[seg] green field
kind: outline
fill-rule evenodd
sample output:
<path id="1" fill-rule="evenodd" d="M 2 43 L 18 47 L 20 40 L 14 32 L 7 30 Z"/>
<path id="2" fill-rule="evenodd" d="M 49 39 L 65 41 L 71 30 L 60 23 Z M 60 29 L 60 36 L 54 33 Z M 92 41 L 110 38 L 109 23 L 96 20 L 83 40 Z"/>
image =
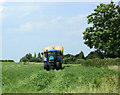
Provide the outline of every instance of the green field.
<path id="1" fill-rule="evenodd" d="M 5 93 L 118 93 L 118 71 L 116 67 L 112 68 L 113 67 L 108 68 L 104 68 L 88 67 L 82 66 L 79 64 L 63 64 L 63 69 L 61 70 L 53 70 L 47 71 L 43 69 L 43 64 L 29 65 L 24 65 L 17 63 L 2 63 L 2 92 Z"/>

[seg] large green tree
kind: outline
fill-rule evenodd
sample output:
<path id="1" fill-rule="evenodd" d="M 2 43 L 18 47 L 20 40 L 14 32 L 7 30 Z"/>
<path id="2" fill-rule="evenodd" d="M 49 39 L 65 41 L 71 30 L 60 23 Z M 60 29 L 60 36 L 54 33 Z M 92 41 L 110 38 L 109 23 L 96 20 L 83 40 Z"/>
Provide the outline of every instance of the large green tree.
<path id="1" fill-rule="evenodd" d="M 111 3 L 107 4 L 100 3 L 102 4 L 98 5 L 96 9 L 94 9 L 94 12 L 87 16 L 88 20 L 88 24 L 91 24 L 91 27 L 87 27 L 83 34 L 84 34 L 83 38 L 85 41 L 84 43 L 91 48 L 95 48 L 98 52 L 102 53 L 104 56 L 109 57 L 115 58 L 116 57 L 120 57 L 120 9 L 119 5 L 113 4 L 115 3 L 111 1 Z"/>

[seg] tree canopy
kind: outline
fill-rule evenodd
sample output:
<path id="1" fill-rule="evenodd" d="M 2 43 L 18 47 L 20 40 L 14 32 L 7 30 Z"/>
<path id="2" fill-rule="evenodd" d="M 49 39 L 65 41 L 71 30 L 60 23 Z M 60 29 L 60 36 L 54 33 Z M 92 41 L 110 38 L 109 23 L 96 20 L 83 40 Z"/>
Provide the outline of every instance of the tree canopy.
<path id="1" fill-rule="evenodd" d="M 101 3 L 102 4 L 98 5 L 96 9 L 94 9 L 94 12 L 87 16 L 88 20 L 88 24 L 91 24 L 91 27 L 87 27 L 83 34 L 84 34 L 83 39 L 85 40 L 84 42 L 87 46 L 91 48 L 95 48 L 98 52 L 101 52 L 104 56 L 109 57 L 115 58 L 116 57 L 120 57 L 120 9 L 119 5 L 113 4 L 115 3 L 111 1 L 109 4 L 105 4 Z"/>

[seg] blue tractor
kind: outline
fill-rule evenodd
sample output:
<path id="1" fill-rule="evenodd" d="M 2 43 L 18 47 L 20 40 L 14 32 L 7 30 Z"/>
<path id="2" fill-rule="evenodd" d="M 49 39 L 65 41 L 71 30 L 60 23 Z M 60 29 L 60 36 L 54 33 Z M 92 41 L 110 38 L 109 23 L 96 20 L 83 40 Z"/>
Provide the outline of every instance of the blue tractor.
<path id="1" fill-rule="evenodd" d="M 44 60 L 44 70 L 45 68 L 48 72 L 50 69 L 56 69 L 57 70 L 62 69 L 63 55 L 62 51 L 60 50 L 47 50 L 42 53 Z"/>

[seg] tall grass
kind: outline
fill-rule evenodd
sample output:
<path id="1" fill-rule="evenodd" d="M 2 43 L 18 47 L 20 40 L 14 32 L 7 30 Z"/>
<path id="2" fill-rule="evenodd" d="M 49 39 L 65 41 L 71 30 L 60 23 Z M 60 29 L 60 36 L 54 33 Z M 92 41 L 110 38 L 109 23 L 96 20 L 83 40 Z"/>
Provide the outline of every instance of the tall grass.
<path id="1" fill-rule="evenodd" d="M 63 64 L 63 70 L 59 70 L 57 71 L 55 70 L 47 71 L 43 69 L 43 64 L 29 65 L 24 65 L 16 63 L 3 63 L 2 79 L 3 83 L 2 81 L 3 90 L 2 88 L 3 93 L 117 93 L 118 91 L 118 71 L 107 69 L 109 68 L 96 68 L 83 66 L 80 64 Z"/>

